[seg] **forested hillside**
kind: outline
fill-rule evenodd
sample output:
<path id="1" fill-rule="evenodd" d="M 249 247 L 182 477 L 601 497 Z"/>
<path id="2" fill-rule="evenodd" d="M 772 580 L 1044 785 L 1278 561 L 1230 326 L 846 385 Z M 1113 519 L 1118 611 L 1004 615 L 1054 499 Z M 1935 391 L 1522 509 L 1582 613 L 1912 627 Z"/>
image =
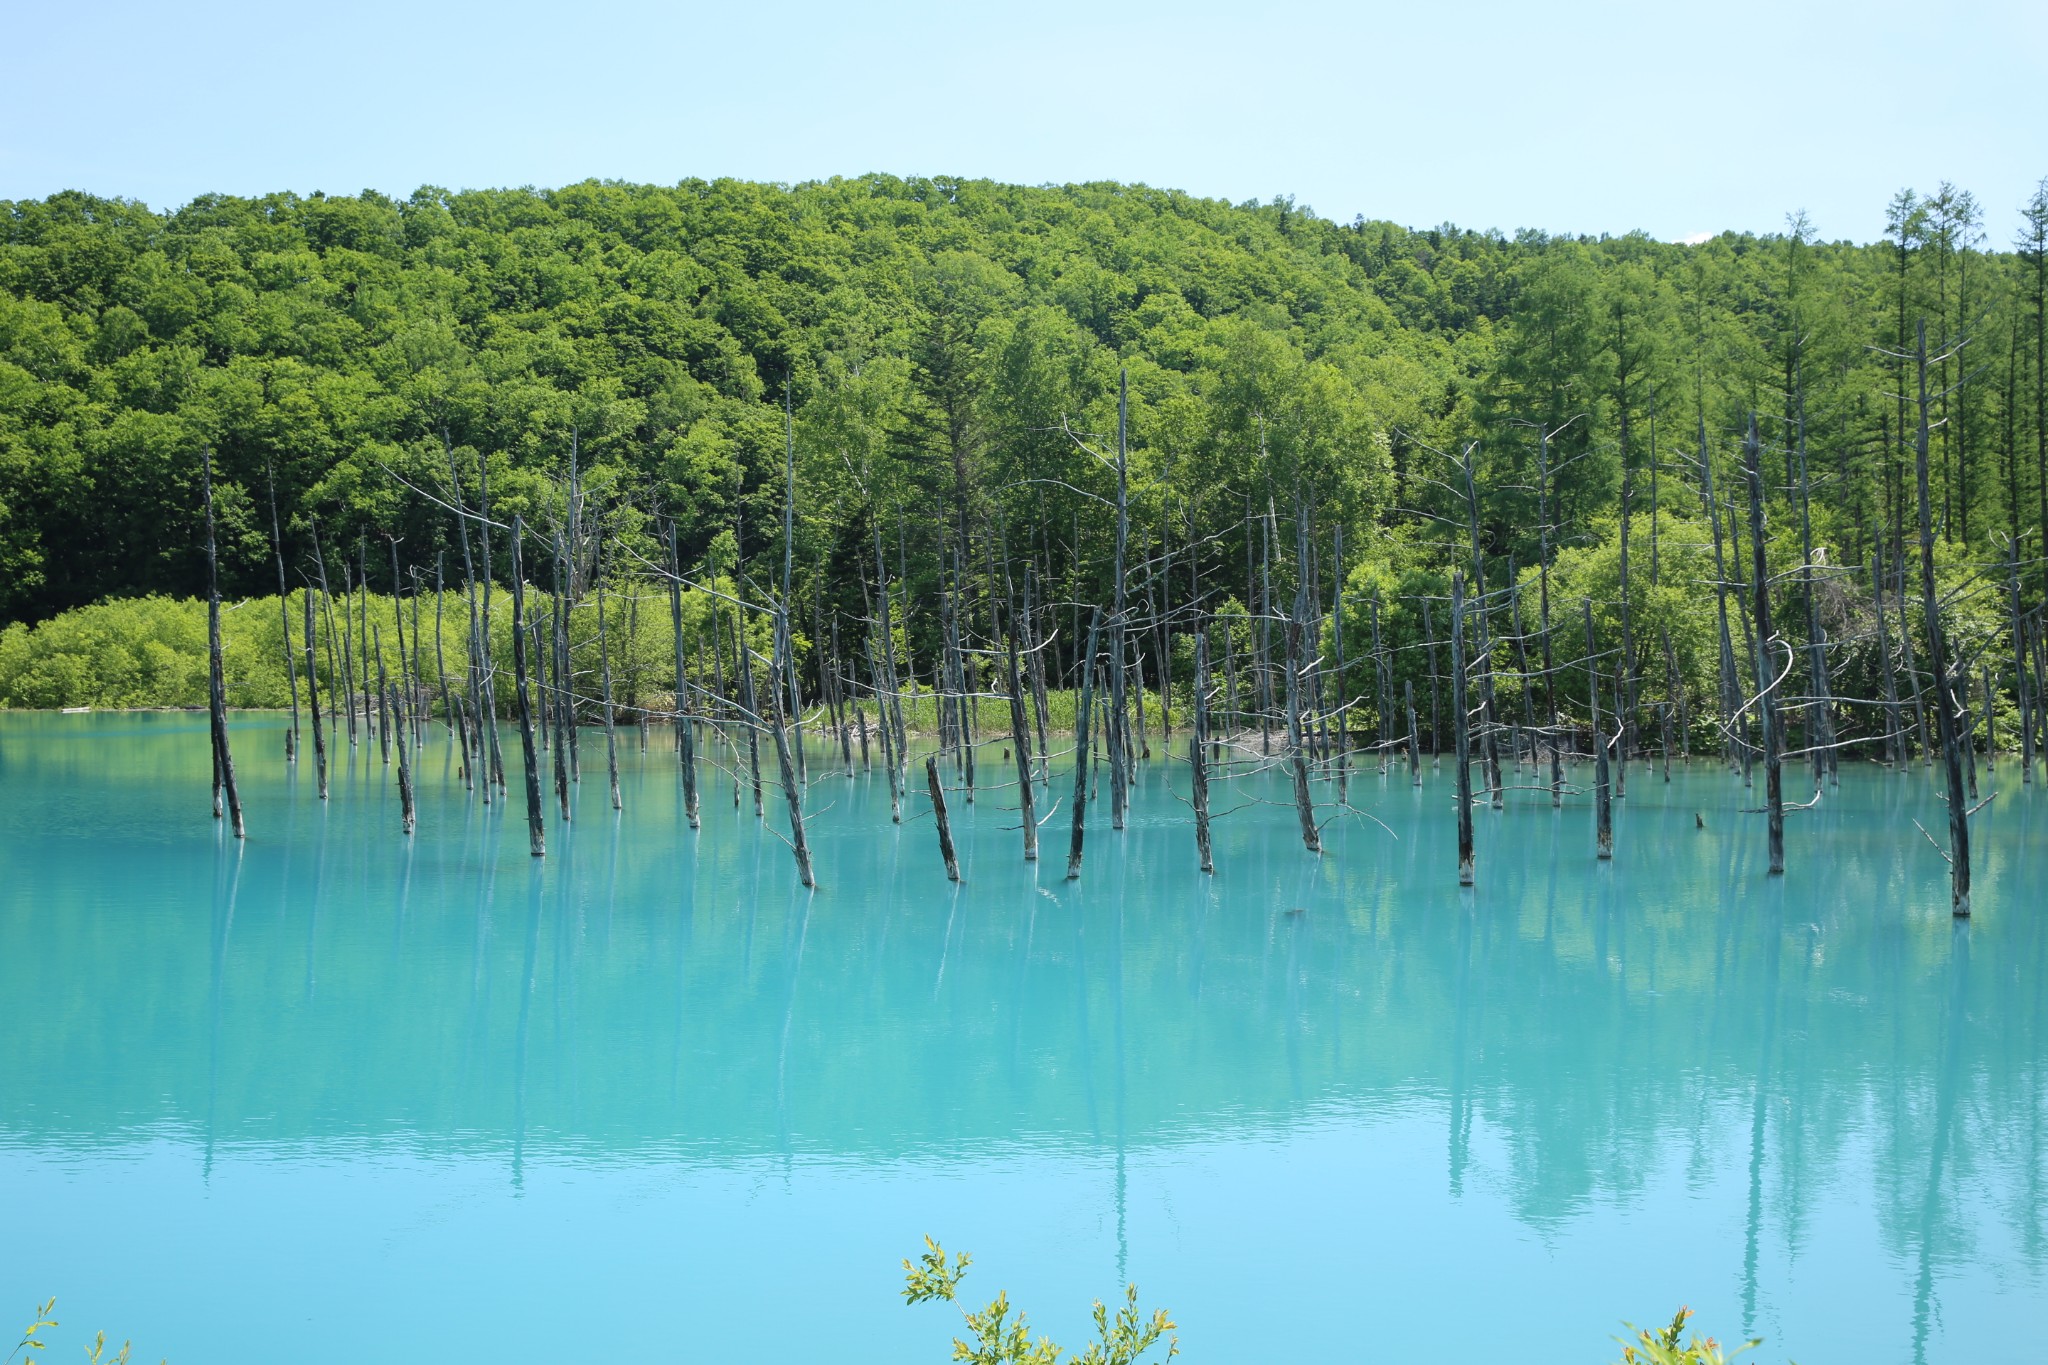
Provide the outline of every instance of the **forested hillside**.
<path id="1" fill-rule="evenodd" d="M 1775 498 L 1790 497 L 1802 413 L 1818 553 L 1850 567 L 1910 539 L 1910 367 L 1899 357 L 1923 319 L 1938 363 L 1933 456 L 1938 529 L 1955 559 L 2037 555 L 2048 501 L 2043 365 L 2048 183 L 2024 212 L 1986 212 L 1954 187 L 1897 199 L 1882 243 L 1816 242 L 1795 217 L 1785 234 L 1672 245 L 1634 236 L 1593 240 L 1330 222 L 1285 202 L 1236 206 L 1138 186 L 1022 187 L 876 176 L 789 187 L 725 181 L 346 197 L 203 198 L 169 214 L 77 194 L 0 205 L 0 615 L 26 621 L 105 597 L 203 590 L 200 450 L 216 451 L 228 595 L 274 592 L 272 492 L 291 586 L 300 586 L 316 525 L 333 555 L 367 542 L 370 585 L 389 589 L 391 536 L 408 573 L 456 551 L 451 521 L 429 496 L 458 473 L 473 500 L 482 457 L 494 507 L 545 522 L 575 453 L 590 497 L 629 541 L 672 519 L 685 563 L 781 565 L 785 401 L 794 417 L 797 582 L 824 570 L 842 607 L 859 610 L 858 561 L 879 526 L 913 583 L 938 584 L 948 545 L 1007 542 L 1098 601 L 1110 560 L 1104 467 L 1080 447 L 1115 429 L 1119 367 L 1128 367 L 1136 545 L 1199 541 L 1206 572 L 1243 583 L 1259 511 L 1305 506 L 1319 542 L 1341 522 L 1358 557 L 1393 575 L 1465 556 L 1463 482 L 1443 455 L 1474 441 L 1484 554 L 1526 568 L 1543 554 L 1597 557 L 1614 542 L 1624 482 L 1653 587 L 1669 544 L 1704 544 L 1697 455 L 1703 437 L 1728 488 L 1749 413 L 1760 414 Z M 1539 504 L 1539 432 L 1554 476 Z"/>

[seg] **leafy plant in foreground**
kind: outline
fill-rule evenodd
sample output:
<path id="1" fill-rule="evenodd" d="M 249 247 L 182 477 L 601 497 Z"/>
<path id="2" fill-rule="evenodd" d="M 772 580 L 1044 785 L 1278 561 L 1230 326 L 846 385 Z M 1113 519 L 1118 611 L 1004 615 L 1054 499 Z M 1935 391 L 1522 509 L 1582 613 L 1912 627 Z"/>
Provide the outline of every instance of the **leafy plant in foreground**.
<path id="1" fill-rule="evenodd" d="M 953 1359 L 971 1365 L 1056 1365 L 1063 1359 L 1063 1350 L 1048 1338 L 1031 1339 L 1025 1314 L 1020 1311 L 1012 1318 L 1007 1293 L 1001 1293 L 980 1311 L 962 1310 L 972 1341 L 955 1338 Z M 1125 1303 L 1112 1318 L 1106 1305 L 1097 1299 L 1092 1314 L 1099 1339 L 1078 1356 L 1064 1356 L 1073 1365 L 1133 1365 L 1164 1337 L 1167 1345 L 1161 1365 L 1178 1355 L 1177 1338 L 1167 1335 L 1176 1327 L 1164 1309 L 1142 1318 L 1138 1306 L 1136 1285 L 1129 1285 Z M 915 1304 L 931 1300 L 956 1301 L 956 1290 L 972 1260 L 966 1252 L 953 1259 L 929 1236 L 917 1264 L 904 1260 L 906 1303 Z"/>
<path id="2" fill-rule="evenodd" d="M 29 1362 L 39 1360 L 46 1345 L 39 1335 L 44 1329 L 59 1326 L 58 1321 L 52 1317 L 56 1300 L 53 1296 L 38 1307 L 35 1321 L 24 1330 L 23 1336 L 1 1365 L 12 1365 L 17 1355 L 22 1356 L 25 1365 Z M 96 1335 L 93 1345 L 85 1349 L 89 1365 L 127 1365 L 132 1347 L 132 1343 L 124 1341 L 113 1357 L 104 1357 L 106 1337 L 103 1331 Z"/>
<path id="3" fill-rule="evenodd" d="M 1735 1356 L 1751 1350 L 1760 1344 L 1761 1338 L 1753 1339 L 1730 1351 L 1724 1350 L 1716 1339 L 1694 1336 L 1681 1347 L 1680 1341 L 1685 1324 L 1693 1314 L 1689 1307 L 1681 1307 L 1668 1326 L 1660 1330 L 1638 1329 L 1632 1324 L 1624 1324 L 1637 1334 L 1633 1343 L 1623 1339 L 1624 1351 L 1619 1365 L 1725 1365 Z"/>

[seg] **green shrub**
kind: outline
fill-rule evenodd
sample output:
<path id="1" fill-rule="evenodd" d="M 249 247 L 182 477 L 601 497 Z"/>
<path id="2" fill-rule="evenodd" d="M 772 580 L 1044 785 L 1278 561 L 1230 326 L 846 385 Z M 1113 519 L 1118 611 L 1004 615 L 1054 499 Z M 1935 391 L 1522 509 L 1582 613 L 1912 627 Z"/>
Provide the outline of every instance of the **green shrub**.
<path id="1" fill-rule="evenodd" d="M 1725 1350 L 1716 1339 L 1694 1336 L 1684 1344 L 1680 1344 L 1684 1326 L 1692 1315 L 1692 1309 L 1681 1306 L 1669 1325 L 1660 1330 L 1638 1329 L 1632 1324 L 1624 1324 L 1636 1334 L 1633 1342 L 1623 1338 L 1624 1352 L 1618 1365 L 1724 1365 L 1735 1356 L 1751 1350 L 1760 1344 L 1761 1339 L 1753 1339 L 1732 1351 Z"/>
<path id="2" fill-rule="evenodd" d="M 1048 1338 L 1031 1339 L 1025 1314 L 1020 1311 L 1013 1318 L 1006 1293 L 999 1293 L 988 1306 L 978 1311 L 961 1310 L 972 1341 L 955 1338 L 953 1360 L 971 1365 L 1059 1365 L 1063 1350 Z M 1177 1337 L 1168 1336 L 1175 1326 L 1164 1309 L 1144 1318 L 1138 1309 L 1136 1285 L 1127 1286 L 1125 1303 L 1113 1316 L 1099 1299 L 1092 1308 L 1098 1339 L 1079 1355 L 1065 1357 L 1075 1365 L 1133 1365 L 1165 1336 L 1166 1348 L 1162 1363 L 1178 1355 Z M 937 1243 L 927 1236 L 924 1252 L 915 1264 L 905 1259 L 906 1284 L 903 1294 L 909 1305 L 937 1299 L 955 1303 L 957 1288 L 972 1260 L 965 1252 L 952 1262 Z"/>

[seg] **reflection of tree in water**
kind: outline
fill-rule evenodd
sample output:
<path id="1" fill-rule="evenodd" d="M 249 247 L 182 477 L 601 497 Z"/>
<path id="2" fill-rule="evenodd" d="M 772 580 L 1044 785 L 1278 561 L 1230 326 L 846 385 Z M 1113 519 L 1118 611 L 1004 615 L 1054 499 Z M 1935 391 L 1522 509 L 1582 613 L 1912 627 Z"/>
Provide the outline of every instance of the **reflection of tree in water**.
<path id="1" fill-rule="evenodd" d="M 916 828 L 860 833 L 816 900 L 757 896 L 762 877 L 785 886 L 784 852 L 746 819 L 696 835 L 641 836 L 632 821 L 666 818 L 647 795 L 617 829 L 584 823 L 547 870 L 545 944 L 541 888 L 484 856 L 503 821 L 422 828 L 411 872 L 360 855 L 369 834 L 340 802 L 281 844 L 250 846 L 243 899 L 276 886 L 277 913 L 237 916 L 225 951 L 230 884 L 173 860 L 151 875 L 190 911 L 120 918 L 121 953 L 108 955 L 109 905 L 147 903 L 142 887 L 0 892 L 0 907 L 37 927 L 37 955 L 0 954 L 0 987 L 48 1005 L 11 1043 L 40 1089 L 0 1101 L 9 1137 L 82 1148 L 122 1141 L 138 1105 L 222 1143 L 378 1135 L 525 1160 L 544 1142 L 621 1155 L 686 1151 L 705 1158 L 978 1154 L 1005 1142 L 1104 1157 L 1120 1223 L 1149 1148 L 1288 1132 L 1306 1113 L 1443 1115 L 1451 1191 L 1496 1190 L 1517 1219 L 1540 1231 L 1564 1228 L 1594 1205 L 1634 1200 L 1677 1161 L 1697 1181 L 1744 1179 L 1744 1240 L 1736 1262 L 1745 1317 L 1768 1328 L 1774 1257 L 1800 1254 L 1819 1202 L 1853 1179 L 1933 1322 L 1945 1270 L 1999 1240 L 2036 1273 L 2044 1264 L 2042 1102 L 2048 1075 L 2048 928 L 2032 913 L 1982 913 L 1958 955 L 1945 916 L 1922 912 L 1923 857 L 1882 807 L 1827 829 L 1840 855 L 1792 866 L 1783 888 L 1766 897 L 1747 829 L 1694 831 L 1682 802 L 1666 830 L 1650 789 L 1632 795 L 1621 859 L 1604 882 L 1573 839 L 1574 810 L 1489 816 L 1496 852 L 1469 903 L 1418 873 L 1445 864 L 1426 832 L 1331 838 L 1329 857 L 1310 863 L 1247 816 L 1218 825 L 1218 875 L 1199 880 L 1179 830 L 1140 819 L 1078 885 L 1011 876 L 1015 816 L 991 800 L 962 826 L 975 874 L 951 903 Z M 1983 898 L 2027 870 L 2023 826 L 1991 824 Z M 818 818 L 821 842 L 861 810 L 852 798 Z M 152 1047 L 126 1048 L 136 1001 L 148 1011 Z M 403 899 L 403 950 L 393 954 L 392 895 Z M 1526 857 L 1504 852 L 1522 823 L 1535 831 Z M 508 903 L 525 933 L 493 932 Z"/>
<path id="2" fill-rule="evenodd" d="M 1951 1151 L 1952 1132 L 1959 1093 L 1966 1081 L 1963 1069 L 1970 968 L 1970 923 L 1961 918 L 1951 925 L 1952 955 L 1948 973 L 1950 980 L 1939 1062 L 1935 1072 L 1932 1132 L 1928 1147 L 1926 1184 L 1917 1222 L 1918 1259 L 1913 1308 L 1913 1344 L 1915 1365 L 1923 1365 L 1931 1314 L 1934 1309 L 1934 1275 L 1938 1245 L 1954 1254 L 1966 1251 L 1970 1230 L 1951 1216 L 1944 1218 L 1941 1202 Z"/>

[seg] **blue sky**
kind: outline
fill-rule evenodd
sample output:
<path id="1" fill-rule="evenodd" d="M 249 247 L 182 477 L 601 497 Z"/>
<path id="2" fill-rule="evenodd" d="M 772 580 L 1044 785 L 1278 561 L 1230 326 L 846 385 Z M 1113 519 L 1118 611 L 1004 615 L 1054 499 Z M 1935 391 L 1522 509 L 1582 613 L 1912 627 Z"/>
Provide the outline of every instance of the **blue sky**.
<path id="1" fill-rule="evenodd" d="M 593 176 L 657 182 L 716 175 L 787 181 L 878 171 L 1018 181 L 1136 180 L 1234 200 L 1289 194 L 1328 217 L 1681 237 L 1728 228 L 1772 231 L 1803 207 L 1824 237 L 1874 238 L 1892 192 L 1949 179 L 1980 197 L 1994 243 L 2010 239 L 2016 207 L 2048 171 L 2048 3 L 1994 0 L 1953 7 L 1893 3 L 1515 4 L 1080 5 L 790 4 L 770 8 L 641 3 L 456 5 L 379 0 L 302 5 L 1 0 L 0 198 L 32 198 L 70 187 L 175 206 L 200 193 L 557 185 Z"/>

